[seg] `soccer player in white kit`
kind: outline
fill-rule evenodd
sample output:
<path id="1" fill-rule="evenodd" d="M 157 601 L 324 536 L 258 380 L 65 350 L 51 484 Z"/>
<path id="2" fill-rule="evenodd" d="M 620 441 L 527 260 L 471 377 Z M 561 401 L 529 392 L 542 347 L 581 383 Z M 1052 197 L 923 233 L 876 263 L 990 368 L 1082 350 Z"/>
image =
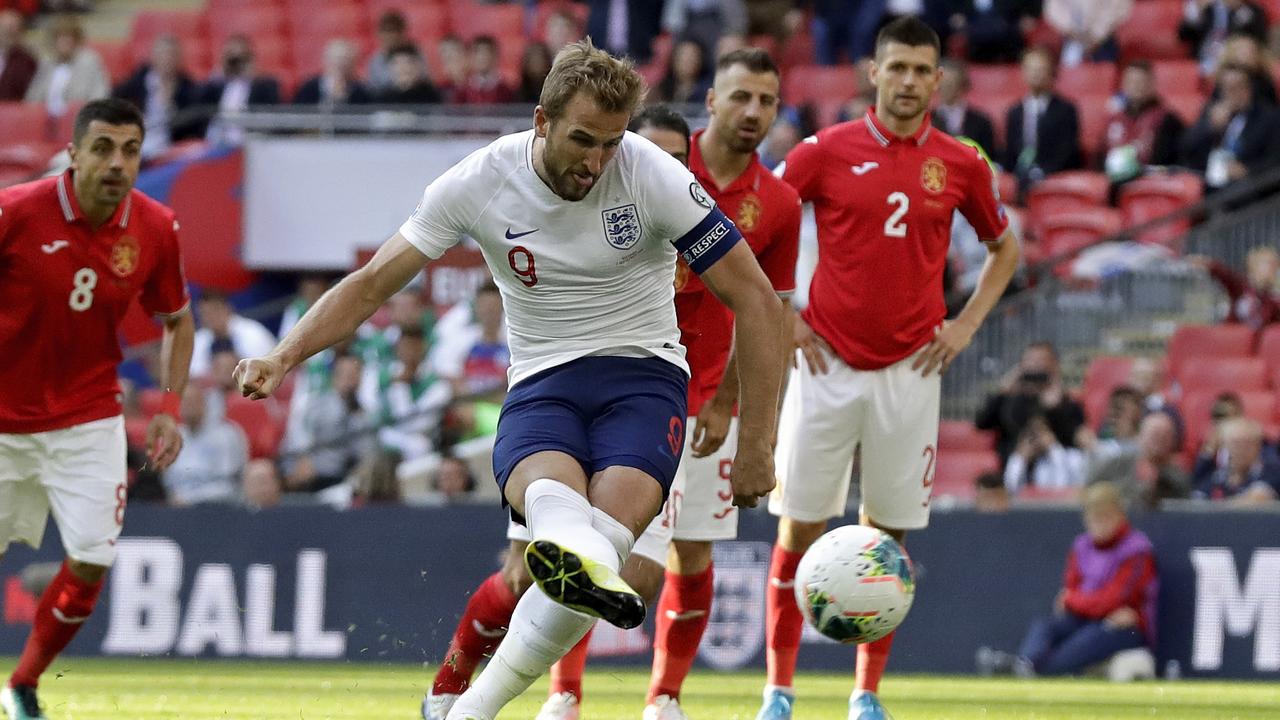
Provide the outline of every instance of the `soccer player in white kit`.
<path id="1" fill-rule="evenodd" d="M 468 157 L 429 185 L 416 212 L 369 262 L 330 290 L 268 356 L 240 361 L 235 376 L 245 396 L 266 398 L 302 360 L 348 335 L 430 260 L 469 234 L 479 243 L 505 301 L 512 354 L 511 382 L 495 444 L 494 469 L 515 518 L 531 529 L 526 564 L 540 591 L 526 592 L 517 605 L 506 639 L 480 676 L 451 709 L 448 720 L 490 720 L 581 638 L 597 617 L 626 628 L 643 621 L 645 605 L 617 574 L 637 537 L 658 513 L 679 461 L 684 438 L 687 371 L 675 318 L 672 282 L 677 251 L 735 314 L 741 372 L 753 380 L 743 384 L 739 442 L 731 483 L 738 504 L 752 506 L 773 487 L 772 435 L 781 375 L 782 306 L 737 230 L 678 161 L 625 129 L 643 94 L 643 82 L 632 66 L 582 41 L 560 50 L 543 87 L 532 130 L 507 136 Z"/>
<path id="2" fill-rule="evenodd" d="M 795 695 L 792 682 L 803 622 L 793 594 L 796 567 L 806 549 L 825 531 L 828 519 L 844 515 L 855 449 L 861 445 L 861 523 L 879 527 L 902 542 L 907 530 L 926 527 L 936 457 L 942 372 L 965 347 L 1005 289 L 1017 265 L 1019 249 L 1002 206 L 991 167 L 978 151 L 930 126 L 928 110 L 941 76 L 939 36 L 918 18 L 906 17 L 888 24 L 878 35 L 870 79 L 877 89 L 877 104 L 861 119 L 827 128 L 791 149 L 777 173 L 813 206 L 818 229 L 819 258 L 810 290 L 810 302 L 795 323 L 794 341 L 805 356 L 787 388 L 779 428 L 778 457 L 779 485 L 768 506 L 780 518 L 767 595 L 767 683 L 758 720 L 791 720 Z M 973 296 L 954 320 L 945 320 L 942 284 L 952 218 L 959 209 L 991 251 Z M 849 720 L 885 720 L 888 716 L 875 694 L 892 644 L 892 635 L 858 647 L 855 689 L 850 699 Z"/>

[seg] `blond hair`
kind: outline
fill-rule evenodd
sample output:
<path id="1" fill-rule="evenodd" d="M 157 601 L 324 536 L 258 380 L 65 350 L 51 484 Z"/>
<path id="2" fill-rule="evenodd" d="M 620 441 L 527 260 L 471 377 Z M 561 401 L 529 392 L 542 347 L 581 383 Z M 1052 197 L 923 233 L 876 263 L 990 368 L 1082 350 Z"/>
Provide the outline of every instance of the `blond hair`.
<path id="1" fill-rule="evenodd" d="M 1108 481 L 1099 481 L 1086 486 L 1082 493 L 1083 504 L 1086 509 L 1110 506 L 1124 512 L 1126 504 L 1122 493 L 1116 484 Z"/>
<path id="2" fill-rule="evenodd" d="M 589 94 L 603 112 L 633 114 L 638 110 L 647 89 L 630 58 L 617 58 L 598 48 L 588 38 L 567 45 L 556 54 L 552 67 L 544 82 L 539 101 L 547 117 L 554 119 L 562 116 L 567 106 L 577 92 L 583 91 Z"/>

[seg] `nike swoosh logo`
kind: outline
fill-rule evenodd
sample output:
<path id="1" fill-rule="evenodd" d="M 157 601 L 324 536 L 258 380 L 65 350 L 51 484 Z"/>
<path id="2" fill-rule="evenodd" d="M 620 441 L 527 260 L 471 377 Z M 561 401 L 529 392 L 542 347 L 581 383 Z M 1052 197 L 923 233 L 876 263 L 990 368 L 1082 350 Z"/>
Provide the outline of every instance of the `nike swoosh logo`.
<path id="1" fill-rule="evenodd" d="M 63 614 L 57 607 L 52 608 L 52 613 L 59 622 L 66 624 L 80 624 L 86 621 L 89 616 L 77 617 L 69 617 Z"/>
<path id="2" fill-rule="evenodd" d="M 879 162 L 869 161 L 871 162 L 865 162 L 860 165 L 851 167 L 853 173 L 860 176 L 865 174 L 870 171 L 879 167 Z"/>
<path id="3" fill-rule="evenodd" d="M 65 240 L 55 240 L 54 242 L 47 244 L 43 244 L 41 247 L 42 251 L 47 254 L 52 254 L 65 247 L 69 246 L 69 242 Z"/>
<path id="4" fill-rule="evenodd" d="M 795 587 L 795 580 L 788 580 L 784 581 L 778 578 L 770 578 L 770 584 L 774 587 L 781 589 L 787 589 Z"/>
<path id="5" fill-rule="evenodd" d="M 511 229 L 509 226 L 506 230 L 505 235 L 506 239 L 513 240 L 536 232 L 540 229 L 535 229 L 518 233 L 512 233 Z"/>
<path id="6" fill-rule="evenodd" d="M 472 620 L 472 626 L 478 635 L 488 638 L 503 638 L 507 633 L 507 628 L 490 629 L 476 620 Z"/>
<path id="7" fill-rule="evenodd" d="M 667 610 L 665 614 L 667 618 L 673 621 L 683 621 L 695 619 L 705 616 L 708 613 L 704 610 L 697 609 L 681 612 L 677 612 L 673 610 Z"/>

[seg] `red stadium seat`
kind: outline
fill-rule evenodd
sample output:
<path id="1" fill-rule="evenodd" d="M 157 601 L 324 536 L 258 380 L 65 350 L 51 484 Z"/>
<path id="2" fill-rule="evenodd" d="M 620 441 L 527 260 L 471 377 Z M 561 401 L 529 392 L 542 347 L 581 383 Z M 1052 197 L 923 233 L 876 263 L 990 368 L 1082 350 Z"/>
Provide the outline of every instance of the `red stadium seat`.
<path id="1" fill-rule="evenodd" d="M 226 418 L 240 426 L 244 432 L 249 443 L 250 457 L 255 458 L 270 458 L 275 456 L 283 436 L 284 423 L 281 417 L 282 412 L 274 401 L 254 401 L 235 394 L 226 394 Z"/>
<path id="2" fill-rule="evenodd" d="M 1118 71 L 1115 63 L 1083 63 L 1077 66 L 1061 69 L 1056 79 L 1055 88 L 1057 92 L 1073 100 L 1082 97 L 1089 97 L 1099 95 L 1108 96 L 1116 90 L 1118 79 Z"/>
<path id="3" fill-rule="evenodd" d="M 279 79 L 281 74 L 292 74 L 294 65 L 293 61 L 291 44 L 283 37 L 279 35 L 254 35 L 249 37 L 253 50 L 254 64 L 258 73 L 275 77 Z"/>
<path id="4" fill-rule="evenodd" d="M 968 72 L 970 83 L 970 100 L 975 101 L 982 96 L 993 94 L 1006 95 L 1011 93 L 1019 97 L 1025 93 L 1026 89 L 1020 67 L 1015 64 L 987 65 L 974 64 L 968 67 Z"/>
<path id="5" fill-rule="evenodd" d="M 1194 391 L 1185 395 L 1179 406 L 1186 428 L 1187 449 L 1194 453 L 1198 451 L 1212 426 L 1211 410 L 1220 392 L 1204 391 Z M 1251 390 L 1234 393 L 1241 399 L 1245 416 L 1265 426 L 1275 423 L 1275 407 L 1276 397 L 1272 392 L 1265 390 Z"/>
<path id="6" fill-rule="evenodd" d="M 1266 362 L 1258 357 L 1222 358 L 1212 356 L 1188 357 L 1181 363 L 1176 378 L 1182 388 L 1206 392 L 1261 390 L 1268 388 Z"/>
<path id="7" fill-rule="evenodd" d="M 293 60 L 293 66 L 300 82 L 321 72 L 325 50 L 328 42 L 337 39 L 344 39 L 354 44 L 357 59 L 367 57 L 371 47 L 367 33 L 356 36 L 329 36 L 319 43 L 307 35 L 293 35 L 291 43 L 291 53 Z"/>
<path id="8" fill-rule="evenodd" d="M 1183 325 L 1178 328 L 1170 340 L 1167 353 L 1170 377 L 1180 377 L 1182 365 L 1188 358 L 1207 356 L 1222 358 L 1251 356 L 1254 339 L 1254 332 L 1246 326 L 1237 324 L 1225 324 L 1221 325 Z"/>
<path id="9" fill-rule="evenodd" d="M 166 34 L 174 35 L 183 41 L 184 54 L 191 53 L 190 45 L 204 44 L 205 17 L 202 11 L 141 11 L 135 16 L 128 44 L 130 49 L 130 54 L 135 64 L 143 62 L 148 58 L 155 39 Z"/>
<path id="10" fill-rule="evenodd" d="M 474 3 L 453 3 L 450 8 L 453 31 L 465 39 L 486 35 L 499 36 L 524 34 L 524 8 L 518 3 L 493 5 Z"/>
<path id="11" fill-rule="evenodd" d="M 856 69 L 852 66 L 832 66 L 808 65 L 792 67 L 782 79 L 782 100 L 790 106 L 829 100 L 836 101 L 847 101 L 857 94 L 859 86 Z"/>
<path id="12" fill-rule="evenodd" d="M 1122 356 L 1096 356 L 1090 363 L 1086 371 L 1083 382 L 1083 388 L 1086 394 L 1097 391 L 1108 394 L 1117 386 L 1125 383 L 1130 376 L 1134 361 L 1134 357 Z"/>
<path id="13" fill-rule="evenodd" d="M 1259 339 L 1257 353 L 1259 357 L 1263 359 L 1267 366 L 1269 375 L 1273 381 L 1273 387 L 1280 391 L 1280 325 L 1271 325 L 1263 330 Z"/>
<path id="14" fill-rule="evenodd" d="M 142 414 L 148 418 L 157 414 L 163 409 L 165 391 L 157 388 L 143 388 L 138 391 L 139 406 Z"/>
<path id="15" fill-rule="evenodd" d="M 573 16 L 584 35 L 590 10 L 588 6 L 582 3 L 568 2 L 564 0 L 545 0 L 535 5 L 532 25 L 533 37 L 541 41 L 545 40 L 546 24 L 552 15 L 561 11 L 567 11 Z"/>
<path id="16" fill-rule="evenodd" d="M 1197 174 L 1181 171 L 1167 174 L 1152 174 L 1127 183 L 1122 187 L 1119 198 L 1119 206 L 1124 214 L 1126 228 L 1138 225 L 1189 207 L 1199 202 L 1203 195 L 1203 182 Z M 1141 242 L 1176 248 L 1191 225 L 1190 217 L 1179 221 L 1167 223 L 1142 233 L 1137 239 Z"/>
<path id="17" fill-rule="evenodd" d="M 1185 92 L 1183 93 L 1169 93 L 1163 97 L 1164 103 L 1188 126 L 1195 124 L 1209 102 L 1207 96 L 1199 92 Z"/>
<path id="18" fill-rule="evenodd" d="M 1083 160 L 1086 167 L 1094 166 L 1100 148 L 1104 146 L 1108 123 L 1111 113 L 1109 106 L 1110 95 L 1106 94 L 1079 95 L 1075 99 L 1078 111 L 1080 144 L 1083 155 Z"/>
<path id="19" fill-rule="evenodd" d="M 1000 472 L 1000 459 L 994 451 L 974 450 L 966 451 L 957 450 L 938 452 L 934 481 L 933 497 L 947 496 L 961 498 L 972 498 L 975 494 L 975 480 L 981 475 L 988 472 Z"/>
<path id="20" fill-rule="evenodd" d="M 1041 235 L 1040 240 L 1046 254 L 1051 258 L 1081 250 L 1120 232 L 1122 225 L 1122 217 L 1119 211 L 1103 207 L 1089 209 L 1055 215 L 1045 220 L 1041 226 Z M 1058 266 L 1059 275 L 1070 274 L 1070 263 L 1064 263 Z"/>
<path id="21" fill-rule="evenodd" d="M 1117 29 L 1116 36 L 1123 57 L 1127 59 L 1139 58 L 1154 59 L 1186 59 L 1190 54 L 1188 46 L 1178 39 L 1177 30 L 1183 15 L 1183 4 L 1181 0 L 1144 0 L 1134 3 L 1128 19 Z"/>
<path id="22" fill-rule="evenodd" d="M 278 6 L 268 4 L 249 8 L 231 9 L 209 9 L 206 14 L 208 24 L 210 44 L 218 52 L 226 38 L 235 35 L 245 35 L 252 38 L 263 37 L 280 37 L 286 33 L 287 20 L 285 12 Z"/>
<path id="23" fill-rule="evenodd" d="M 1051 175 L 1033 188 L 1028 195 L 1027 206 L 1031 222 L 1037 230 L 1042 229 L 1043 221 L 1063 213 L 1072 213 L 1106 206 L 1109 194 L 1109 182 L 1104 174 L 1087 171 L 1070 171 Z"/>
<path id="24" fill-rule="evenodd" d="M 134 68 L 130 47 L 119 42 L 95 42 L 91 41 L 89 45 L 99 55 L 108 74 L 112 85 L 116 85 L 122 83 Z"/>
<path id="25" fill-rule="evenodd" d="M 0 144 L 0 178 L 6 178 L 0 184 L 7 185 L 36 179 L 48 168 L 50 160 L 65 146 L 59 143 L 45 142 L 7 143 Z"/>
<path id="26" fill-rule="evenodd" d="M 942 420 L 939 426 L 938 449 L 941 454 L 957 451 L 971 451 L 988 452 L 994 449 L 995 440 L 993 432 L 976 429 L 972 422 L 957 420 Z"/>
<path id="27" fill-rule="evenodd" d="M 219 13 L 226 12 L 244 10 L 254 10 L 266 6 L 282 8 L 287 0 L 207 0 L 206 10 Z"/>
<path id="28" fill-rule="evenodd" d="M 409 35 L 414 41 L 419 43 L 424 54 L 434 53 L 434 44 L 451 33 L 449 10 L 445 5 L 415 3 L 408 0 L 398 0 L 398 3 L 385 1 L 371 3 L 368 8 L 370 32 L 376 33 L 377 23 L 383 13 L 391 9 L 399 10 L 405 18 Z"/>
<path id="29" fill-rule="evenodd" d="M 1153 64 L 1153 70 L 1156 83 L 1157 93 L 1162 97 L 1174 94 L 1200 94 L 1202 90 L 1202 82 L 1199 65 L 1194 59 L 1167 59 L 1158 61 Z"/>
<path id="30" fill-rule="evenodd" d="M 0 102 L 0 137 L 7 143 L 20 143 L 41 142 L 52 139 L 50 123 L 45 107 L 40 103 Z"/>
<path id="31" fill-rule="evenodd" d="M 325 40 L 336 37 L 362 37 L 369 32 L 369 19 L 365 9 L 357 4 L 338 3 L 290 5 L 287 11 L 288 21 L 295 39 L 306 39 L 323 45 Z"/>

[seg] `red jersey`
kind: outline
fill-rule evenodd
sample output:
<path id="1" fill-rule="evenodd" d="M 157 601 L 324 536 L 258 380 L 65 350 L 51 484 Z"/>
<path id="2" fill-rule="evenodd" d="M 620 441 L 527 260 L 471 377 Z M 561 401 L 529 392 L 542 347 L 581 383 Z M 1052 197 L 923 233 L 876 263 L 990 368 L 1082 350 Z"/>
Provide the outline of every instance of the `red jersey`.
<path id="1" fill-rule="evenodd" d="M 871 371 L 904 360 L 929 342 L 944 319 L 943 279 L 954 211 L 959 210 L 984 240 L 998 239 L 1008 224 L 991 168 L 976 150 L 932 127 L 927 113 L 919 130 L 912 137 L 895 137 L 876 120 L 873 109 L 861 120 L 838 124 L 804 140 L 788 153 L 781 175 L 806 202 L 813 202 L 818 231 L 819 258 L 810 287 L 809 304 L 801 316 L 853 368 Z"/>
<path id="2" fill-rule="evenodd" d="M 791 187 L 778 179 L 754 157 L 740 176 L 723 188 L 717 187 L 702 159 L 698 144 L 702 131 L 698 131 L 691 139 L 689 168 L 728 218 L 733 220 L 777 292 L 784 295 L 794 291 L 801 209 L 799 197 Z M 722 378 L 732 346 L 733 318 L 731 311 L 716 298 L 696 274 L 681 261 L 677 270 L 675 303 L 682 344 L 686 347 L 692 378 L 689 384 L 688 412 L 691 417 L 699 412 L 702 404 L 713 396 Z"/>
<path id="3" fill-rule="evenodd" d="M 116 369 L 122 357 L 116 329 L 135 297 L 151 313 L 170 314 L 182 311 L 188 303 L 173 212 L 134 189 L 105 224 L 95 230 L 79 209 L 72 186 L 72 173 L 65 174 L 0 190 L 0 308 L 0 357 L 4 358 L 4 376 L 0 386 L 0 432 L 25 434 L 60 429 L 121 413 Z"/>

